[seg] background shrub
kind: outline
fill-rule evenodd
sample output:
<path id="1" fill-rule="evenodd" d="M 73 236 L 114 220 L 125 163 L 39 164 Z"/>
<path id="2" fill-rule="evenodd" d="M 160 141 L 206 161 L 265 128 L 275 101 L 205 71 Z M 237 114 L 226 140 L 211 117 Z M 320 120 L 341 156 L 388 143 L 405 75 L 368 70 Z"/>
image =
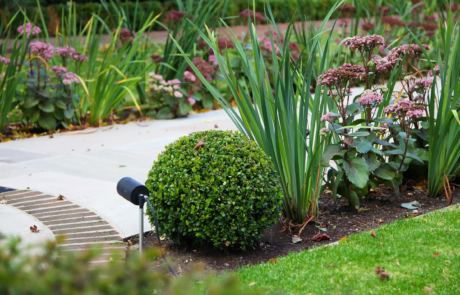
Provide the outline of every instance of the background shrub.
<path id="1" fill-rule="evenodd" d="M 44 246 L 40 254 L 31 256 L 20 249 L 17 239 L 3 240 L 0 235 L 0 240 L 4 245 L 0 244 L 0 294 L 5 295 L 60 295 L 101 294 L 120 295 L 133 294 L 140 295 L 163 294 L 186 295 L 209 294 L 223 295 L 238 294 L 263 294 L 263 292 L 247 287 L 243 287 L 235 277 L 228 277 L 218 282 L 211 277 L 206 277 L 202 282 L 196 283 L 199 278 L 197 271 L 181 275 L 179 280 L 163 271 L 154 272 L 149 269 L 151 260 L 157 258 L 159 253 L 151 250 L 146 252 L 144 256 L 138 256 L 137 252 L 131 253 L 125 261 L 120 261 L 120 257 L 114 256 L 107 266 L 95 266 L 92 262 L 102 251 L 95 248 L 81 252 L 60 252 L 54 242 Z"/>
<path id="2" fill-rule="evenodd" d="M 254 239 L 260 237 L 265 229 L 276 222 L 280 214 L 281 196 L 277 175 L 268 156 L 252 141 L 248 140 L 242 133 L 210 130 L 203 132 L 197 132 L 181 138 L 168 146 L 159 156 L 148 176 L 146 184 L 150 191 L 150 199 L 156 208 L 161 231 L 178 244 L 195 243 L 212 243 L 215 247 L 223 249 L 230 247 L 243 249 L 254 244 Z M 194 149 L 199 141 L 205 142 L 200 148 Z M 152 213 L 148 210 L 148 214 L 153 225 Z"/>

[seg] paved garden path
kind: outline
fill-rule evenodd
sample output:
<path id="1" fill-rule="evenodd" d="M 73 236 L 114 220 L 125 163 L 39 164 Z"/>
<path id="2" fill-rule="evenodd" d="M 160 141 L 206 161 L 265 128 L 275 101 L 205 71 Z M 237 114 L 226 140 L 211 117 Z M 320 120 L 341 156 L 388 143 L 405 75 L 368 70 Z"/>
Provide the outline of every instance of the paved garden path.
<path id="1" fill-rule="evenodd" d="M 151 121 L 106 127 L 55 135 L 52 139 L 47 136 L 17 141 L 0 143 L 0 186 L 14 188 L 20 190 L 32 190 L 19 202 L 11 196 L 5 195 L 6 204 L 0 204 L 0 232 L 21 235 L 21 230 L 36 241 L 46 237 L 54 240 L 55 230 L 69 234 L 80 234 L 79 238 L 84 238 L 90 241 L 93 237 L 84 233 L 89 231 L 98 233 L 100 225 L 102 231 L 114 230 L 116 234 L 103 235 L 113 241 L 138 233 L 138 208 L 118 195 L 116 189 L 117 181 L 125 176 L 129 176 L 141 182 L 145 181 L 154 161 L 165 146 L 177 139 L 192 132 L 212 129 L 225 130 L 237 130 L 223 110 L 193 115 L 188 118 L 165 121 Z M 42 220 L 38 219 L 53 217 L 48 214 L 27 216 L 27 214 L 47 209 L 41 207 L 68 207 L 79 212 L 63 211 L 67 214 L 77 214 L 69 217 L 79 218 L 77 225 L 67 222 L 59 226 L 50 219 Z M 31 234 L 29 228 L 34 222 L 41 229 L 41 234 Z M 11 218 L 22 209 L 26 218 Z M 150 225 L 145 218 L 145 231 L 151 230 Z M 55 215 L 63 214 L 55 210 L 47 210 Z M 59 195 L 66 197 L 63 201 L 56 200 Z M 4 194 L 0 193 L 0 200 Z"/>

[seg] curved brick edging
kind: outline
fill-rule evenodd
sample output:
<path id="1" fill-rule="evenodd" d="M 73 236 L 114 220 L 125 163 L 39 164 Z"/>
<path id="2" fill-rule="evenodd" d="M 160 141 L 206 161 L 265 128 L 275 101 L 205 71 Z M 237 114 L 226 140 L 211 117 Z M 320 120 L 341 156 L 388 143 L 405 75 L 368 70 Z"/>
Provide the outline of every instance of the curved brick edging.
<path id="1" fill-rule="evenodd" d="M 58 247 L 63 251 L 85 251 L 90 247 L 96 245 L 101 246 L 103 252 L 91 262 L 95 264 L 106 264 L 110 259 L 110 254 L 115 251 L 121 253 L 123 259 L 125 255 L 126 246 L 118 232 L 106 221 L 95 213 L 72 202 L 65 199 L 59 201 L 58 197 L 36 191 L 24 190 L 17 190 L 0 193 L 0 201 L 5 200 L 7 205 L 10 205 L 35 217 L 53 232 L 56 237 L 64 236 L 65 240 L 58 242 Z"/>

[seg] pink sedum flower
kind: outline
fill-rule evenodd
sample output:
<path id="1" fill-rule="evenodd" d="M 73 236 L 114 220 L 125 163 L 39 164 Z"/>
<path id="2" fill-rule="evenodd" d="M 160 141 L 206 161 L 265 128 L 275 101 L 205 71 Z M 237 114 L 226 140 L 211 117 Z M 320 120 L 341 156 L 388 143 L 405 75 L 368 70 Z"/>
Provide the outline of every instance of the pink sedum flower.
<path id="1" fill-rule="evenodd" d="M 88 59 L 88 57 L 83 54 L 79 53 L 73 53 L 71 56 L 71 57 L 73 60 L 81 62 L 89 60 Z"/>
<path id="2" fill-rule="evenodd" d="M 175 90 L 180 89 L 180 85 L 178 85 L 182 82 L 178 79 L 175 79 L 167 81 L 167 84 L 172 85 Z"/>
<path id="3" fill-rule="evenodd" d="M 192 73 L 188 71 L 185 71 L 184 73 L 184 77 L 187 81 L 188 82 L 195 82 L 196 80 L 196 76 Z"/>
<path id="4" fill-rule="evenodd" d="M 11 60 L 0 55 L 0 63 L 4 63 L 5 65 L 9 65 L 11 61 Z"/>
<path id="5" fill-rule="evenodd" d="M 63 47 L 57 47 L 56 50 L 56 54 L 59 56 L 68 57 L 75 53 L 75 49 L 71 47 L 67 46 Z"/>
<path id="6" fill-rule="evenodd" d="M 19 26 L 17 30 L 20 35 L 26 33 L 26 36 L 30 37 L 30 35 L 35 36 L 41 33 L 41 29 L 37 26 L 33 27 L 35 26 L 31 23 L 26 23 L 24 27 L 24 25 Z"/>
<path id="7" fill-rule="evenodd" d="M 197 101 L 193 98 L 191 96 L 189 99 L 188 97 L 188 102 L 189 100 L 190 105 L 194 105 L 196 102 Z"/>
<path id="8" fill-rule="evenodd" d="M 56 75 L 60 76 L 68 71 L 67 70 L 65 67 L 63 67 L 53 66 L 51 69 Z"/>
<path id="9" fill-rule="evenodd" d="M 37 54 L 46 60 L 48 60 L 52 58 L 54 54 L 54 48 L 53 46 L 40 41 L 34 41 L 29 44 L 29 48 L 31 51 L 32 52 Z"/>
<path id="10" fill-rule="evenodd" d="M 333 112 L 330 112 L 326 113 L 326 114 L 322 116 L 320 120 L 323 121 L 331 122 L 335 120 L 335 118 L 334 117 L 330 117 L 330 114 L 333 114 Z"/>
<path id="11" fill-rule="evenodd" d="M 67 72 L 68 73 L 64 73 L 63 78 L 63 84 L 68 85 L 73 84 L 71 83 L 79 84 L 80 82 L 79 78 L 78 77 L 75 73 Z"/>
<path id="12" fill-rule="evenodd" d="M 364 93 L 361 97 L 356 100 L 356 102 L 358 102 L 362 105 L 367 105 L 378 104 L 382 102 L 383 100 L 382 96 L 375 92 L 370 92 L 368 93 Z"/>
<path id="13" fill-rule="evenodd" d="M 182 98 L 183 96 L 183 94 L 182 93 L 178 91 L 174 91 L 174 93 L 173 93 L 176 98 Z"/>
<path id="14" fill-rule="evenodd" d="M 161 82 L 162 81 L 164 81 L 164 79 L 162 75 L 154 73 L 155 72 L 151 72 L 150 74 L 149 72 L 149 76 L 155 80 L 157 80 Z"/>

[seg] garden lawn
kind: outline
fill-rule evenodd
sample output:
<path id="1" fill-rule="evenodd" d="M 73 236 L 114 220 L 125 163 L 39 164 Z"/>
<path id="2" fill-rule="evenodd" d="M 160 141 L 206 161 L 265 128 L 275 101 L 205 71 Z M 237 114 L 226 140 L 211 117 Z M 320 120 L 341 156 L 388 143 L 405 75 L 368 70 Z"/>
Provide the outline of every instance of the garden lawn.
<path id="1" fill-rule="evenodd" d="M 371 232 L 364 232 L 348 237 L 335 246 L 323 247 L 299 253 L 293 253 L 285 257 L 276 259 L 278 262 L 267 263 L 241 269 L 234 273 L 242 279 L 245 285 L 272 291 L 278 290 L 285 294 L 421 294 L 433 292 L 435 294 L 460 294 L 460 205 L 445 210 L 431 213 L 417 218 L 403 219 L 391 224 L 384 225 L 375 230 L 376 237 L 371 236 Z M 389 275 L 389 279 L 382 281 L 374 271 L 377 266 L 384 268 Z"/>

